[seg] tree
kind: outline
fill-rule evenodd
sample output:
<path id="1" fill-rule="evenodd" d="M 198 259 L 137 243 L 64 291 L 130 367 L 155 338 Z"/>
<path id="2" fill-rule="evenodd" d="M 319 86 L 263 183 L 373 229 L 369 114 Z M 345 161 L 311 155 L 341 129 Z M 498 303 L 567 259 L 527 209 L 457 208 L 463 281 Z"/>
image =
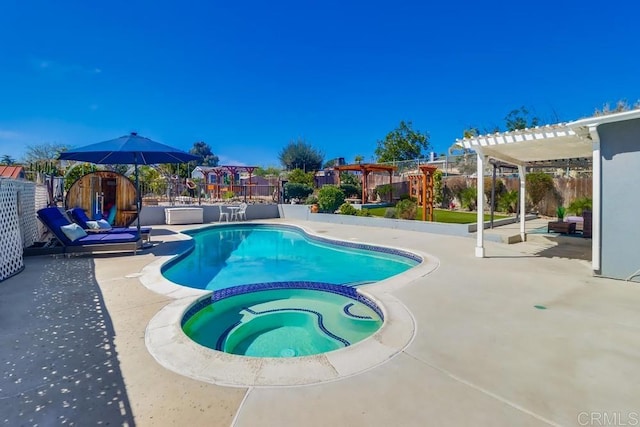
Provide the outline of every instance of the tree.
<path id="1" fill-rule="evenodd" d="M 56 161 L 60 153 L 67 151 L 69 147 L 64 144 L 45 143 L 37 145 L 26 146 L 25 163 L 43 163 Z"/>
<path id="2" fill-rule="evenodd" d="M 615 107 L 612 109 L 609 104 L 610 103 L 605 103 L 602 108 L 602 110 L 595 108 L 594 116 L 600 116 L 615 113 L 627 111 L 640 108 L 640 100 L 636 101 L 632 108 L 629 104 L 626 99 L 624 99 L 617 101 Z"/>
<path id="3" fill-rule="evenodd" d="M 530 112 L 523 106 L 518 109 L 513 110 L 504 118 L 506 126 L 507 131 L 521 130 L 527 128 L 537 127 L 540 123 L 540 119 L 537 117 L 528 118 Z"/>
<path id="4" fill-rule="evenodd" d="M 272 176 L 276 176 L 276 177 L 280 175 L 281 170 L 273 166 L 270 166 L 266 168 L 258 167 L 254 170 L 254 175 L 257 176 L 263 177 Z"/>
<path id="5" fill-rule="evenodd" d="M 13 159 L 10 155 L 4 154 L 6 155 L 3 155 L 1 160 L 0 163 L 1 164 L 7 165 L 11 165 L 15 164 L 15 159 Z"/>
<path id="6" fill-rule="evenodd" d="M 314 148 L 303 139 L 297 139 L 299 140 L 292 141 L 279 152 L 278 157 L 282 165 L 288 170 L 297 169 L 295 168 L 301 169 L 305 172 L 310 171 L 316 171 L 320 169 L 323 163 L 324 156 L 321 151 Z"/>
<path id="7" fill-rule="evenodd" d="M 143 194 L 150 192 L 156 195 L 165 193 L 167 186 L 167 180 L 163 178 L 158 170 L 150 166 L 146 165 L 139 166 L 139 180 L 141 189 Z M 134 177 L 130 177 L 134 179 Z"/>
<path id="8" fill-rule="evenodd" d="M 217 166 L 220 158 L 213 153 L 210 146 L 203 141 L 199 141 L 194 143 L 192 148 L 189 151 L 189 153 L 198 156 L 202 159 L 199 163 L 204 166 L 208 166 L 213 167 Z"/>
<path id="9" fill-rule="evenodd" d="M 358 176 L 357 175 L 346 172 L 341 172 L 340 175 L 340 183 L 343 184 L 348 184 L 357 186 L 360 185 L 360 180 Z"/>
<path id="10" fill-rule="evenodd" d="M 64 183 L 65 191 L 68 191 L 75 182 L 81 177 L 91 172 L 95 172 L 99 169 L 94 164 L 88 163 L 74 163 L 71 167 L 67 169 L 66 173 L 64 176 Z"/>
<path id="11" fill-rule="evenodd" d="M 313 187 L 315 179 L 315 172 L 305 172 L 301 169 L 294 169 L 289 173 L 288 178 L 288 182 L 295 183 L 304 184 L 310 187 Z"/>
<path id="12" fill-rule="evenodd" d="M 364 160 L 364 156 L 360 155 L 356 155 L 354 159 L 354 162 L 359 164 L 363 162 Z"/>
<path id="13" fill-rule="evenodd" d="M 377 147 L 375 151 L 378 162 L 386 162 L 410 160 L 422 157 L 422 150 L 427 150 L 429 147 L 429 135 L 413 129 L 411 121 L 407 122 L 401 121 L 398 127 L 387 134 L 384 140 L 377 142 Z"/>
<path id="14" fill-rule="evenodd" d="M 467 149 L 456 143 L 450 148 L 450 152 L 454 151 L 458 152 L 455 159 L 455 165 L 461 175 L 471 175 L 477 171 L 477 155 L 473 150 Z M 480 134 L 478 128 L 474 127 L 469 127 L 463 131 L 463 138 L 467 139 L 476 137 Z"/>
<path id="15" fill-rule="evenodd" d="M 323 166 L 323 169 L 332 168 L 335 166 L 340 165 L 341 165 L 341 159 L 344 160 L 344 158 L 337 157 L 326 161 Z M 344 162 L 345 161 L 342 161 L 342 165 Z"/>
<path id="16" fill-rule="evenodd" d="M 108 165 L 104 165 L 105 170 L 109 170 L 120 174 L 125 175 L 130 171 L 131 165 L 125 164 L 112 164 Z"/>

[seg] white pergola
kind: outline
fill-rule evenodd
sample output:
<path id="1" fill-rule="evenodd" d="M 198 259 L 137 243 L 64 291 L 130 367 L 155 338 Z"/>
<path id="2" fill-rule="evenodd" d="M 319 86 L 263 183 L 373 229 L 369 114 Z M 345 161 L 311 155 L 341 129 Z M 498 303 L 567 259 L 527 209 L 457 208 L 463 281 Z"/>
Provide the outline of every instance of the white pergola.
<path id="1" fill-rule="evenodd" d="M 602 116 L 592 117 L 567 123 L 562 123 L 534 128 L 461 139 L 456 141 L 458 145 L 477 152 L 477 192 L 478 196 L 477 241 L 475 251 L 476 257 L 484 257 L 484 230 L 483 211 L 480 207 L 484 206 L 484 170 L 486 159 L 491 158 L 517 166 L 520 178 L 520 206 L 525 207 L 525 197 L 526 167 L 533 162 L 581 158 L 593 158 L 593 186 L 592 203 L 593 219 L 592 242 L 592 269 L 597 272 L 600 268 L 600 253 L 601 177 L 600 139 L 597 127 L 602 124 L 640 118 L 640 109 Z M 520 232 L 522 241 L 525 241 L 526 231 L 524 211 L 520 216 Z"/>

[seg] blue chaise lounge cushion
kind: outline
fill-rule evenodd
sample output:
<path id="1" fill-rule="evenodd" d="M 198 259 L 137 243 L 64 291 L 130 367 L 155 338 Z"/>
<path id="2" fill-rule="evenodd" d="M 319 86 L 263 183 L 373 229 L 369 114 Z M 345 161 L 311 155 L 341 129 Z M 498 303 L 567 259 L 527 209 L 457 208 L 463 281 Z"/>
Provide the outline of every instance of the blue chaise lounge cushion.
<path id="1" fill-rule="evenodd" d="M 77 224 L 73 223 L 61 226 L 60 229 L 70 241 L 75 241 L 83 237 L 87 236 L 86 231 Z"/>

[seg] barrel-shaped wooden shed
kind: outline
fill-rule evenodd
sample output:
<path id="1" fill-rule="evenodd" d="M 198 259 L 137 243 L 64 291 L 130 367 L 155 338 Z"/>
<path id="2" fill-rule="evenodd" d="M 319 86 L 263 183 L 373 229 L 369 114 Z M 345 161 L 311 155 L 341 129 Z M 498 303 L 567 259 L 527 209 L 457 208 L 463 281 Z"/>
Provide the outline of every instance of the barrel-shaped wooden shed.
<path id="1" fill-rule="evenodd" d="M 77 179 L 70 187 L 65 198 L 65 209 L 80 207 L 86 211 L 88 217 L 95 219 L 107 219 L 115 226 L 128 226 L 137 218 L 136 205 L 137 192 L 134 183 L 124 175 L 110 171 L 95 171 L 87 174 Z"/>

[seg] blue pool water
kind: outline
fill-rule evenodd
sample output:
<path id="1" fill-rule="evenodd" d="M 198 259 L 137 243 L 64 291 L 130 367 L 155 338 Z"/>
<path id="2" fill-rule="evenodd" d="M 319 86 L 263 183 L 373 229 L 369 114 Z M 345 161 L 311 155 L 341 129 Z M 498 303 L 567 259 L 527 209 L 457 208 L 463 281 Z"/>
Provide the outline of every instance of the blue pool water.
<path id="1" fill-rule="evenodd" d="M 182 324 L 183 331 L 193 340 L 206 347 L 233 354 L 257 357 L 294 357 L 318 354 L 347 347 L 364 339 L 377 331 L 383 325 L 382 313 L 374 303 L 351 288 L 323 283 L 294 282 L 262 284 L 258 286 L 241 286 L 227 289 L 228 293 L 217 291 L 211 300 L 203 300 L 185 314 Z"/>
<path id="2" fill-rule="evenodd" d="M 418 264 L 418 257 L 410 254 L 400 255 L 392 251 L 365 245 L 346 244 L 354 247 L 334 244 L 325 239 L 313 237 L 294 227 L 263 225 L 233 225 L 212 227 L 188 232 L 194 239 L 194 249 L 187 254 L 163 267 L 162 274 L 172 282 L 199 289 L 218 290 L 239 285 L 270 282 L 312 281 L 351 286 L 379 281 L 403 272 Z"/>

